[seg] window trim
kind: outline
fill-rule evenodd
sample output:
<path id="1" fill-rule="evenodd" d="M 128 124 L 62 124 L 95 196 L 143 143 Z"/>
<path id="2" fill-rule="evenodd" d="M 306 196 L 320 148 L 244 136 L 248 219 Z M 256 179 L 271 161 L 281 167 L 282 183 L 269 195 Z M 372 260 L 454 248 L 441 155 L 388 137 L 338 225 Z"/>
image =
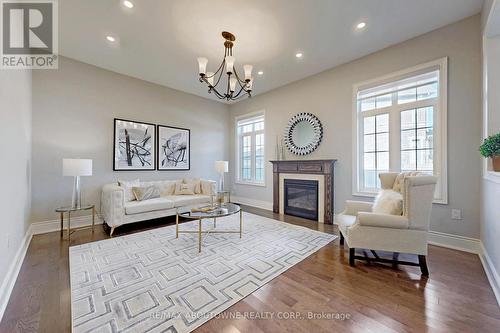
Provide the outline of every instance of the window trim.
<path id="1" fill-rule="evenodd" d="M 266 121 L 266 117 L 265 110 L 259 110 L 261 111 L 256 111 L 237 116 L 234 119 L 235 147 L 236 147 L 235 152 L 236 167 L 235 176 L 235 184 L 244 185 L 248 185 L 262 187 L 266 187 L 266 176 L 267 170 L 265 161 L 266 157 Z M 263 129 L 264 139 L 263 151 L 264 161 L 264 169 L 263 178 L 262 182 L 242 180 L 240 177 L 241 169 L 241 153 L 242 149 L 240 139 L 238 132 L 238 122 L 247 119 L 255 118 L 261 116 L 262 116 L 264 120 L 264 131 Z M 252 151 L 252 159 L 255 159 L 255 151 Z M 254 141 L 252 138 L 252 145 L 256 145 Z M 254 136 L 251 137 L 254 138 Z"/>
<path id="2" fill-rule="evenodd" d="M 358 83 L 353 85 L 352 104 L 352 140 L 353 144 L 352 151 L 353 160 L 352 177 L 352 195 L 363 197 L 375 197 L 377 193 L 360 191 L 360 165 L 362 154 L 360 147 L 360 130 L 358 112 L 358 100 L 357 96 L 359 91 L 372 88 L 428 72 L 433 69 L 439 70 L 439 98 L 435 99 L 424 100 L 416 103 L 428 104 L 432 104 L 438 107 L 436 128 L 438 132 L 435 146 L 439 147 L 438 152 L 439 156 L 434 173 L 439 175 L 439 198 L 435 198 L 433 202 L 439 204 L 448 204 L 448 186 L 447 147 L 447 116 L 448 94 L 448 57 L 444 57 L 439 59 L 425 63 L 373 79 Z M 400 133 L 390 132 L 390 151 L 395 144 L 400 145 Z M 372 115 L 386 113 L 389 108 L 394 109 L 394 105 L 390 107 L 365 111 L 363 113 Z M 402 109 L 406 109 L 405 104 L 395 106 Z M 395 118 L 389 121 L 392 129 Z M 391 164 L 389 169 L 393 170 L 393 166 Z"/>

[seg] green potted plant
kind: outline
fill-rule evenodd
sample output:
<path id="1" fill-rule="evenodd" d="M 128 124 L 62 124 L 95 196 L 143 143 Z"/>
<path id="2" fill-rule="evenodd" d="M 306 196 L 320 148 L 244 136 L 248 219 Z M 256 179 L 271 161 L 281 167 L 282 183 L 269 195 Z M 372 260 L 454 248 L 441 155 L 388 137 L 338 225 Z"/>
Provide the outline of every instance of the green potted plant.
<path id="1" fill-rule="evenodd" d="M 500 133 L 496 134 L 491 136 L 485 139 L 483 143 L 479 148 L 481 155 L 487 158 L 492 158 L 493 171 L 500 172 Z"/>

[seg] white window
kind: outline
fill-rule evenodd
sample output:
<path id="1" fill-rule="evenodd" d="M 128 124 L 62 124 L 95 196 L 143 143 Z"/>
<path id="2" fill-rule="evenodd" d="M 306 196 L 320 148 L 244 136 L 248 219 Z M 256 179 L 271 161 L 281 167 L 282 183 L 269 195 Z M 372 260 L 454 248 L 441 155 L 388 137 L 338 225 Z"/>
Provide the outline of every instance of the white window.
<path id="1" fill-rule="evenodd" d="M 264 185 L 265 181 L 265 153 L 264 148 L 265 144 L 264 123 L 264 114 L 261 112 L 237 118 L 236 122 L 237 150 L 237 159 L 238 163 L 237 170 L 237 182 L 259 185 Z"/>
<path id="2" fill-rule="evenodd" d="M 435 203 L 447 203 L 446 140 L 447 74 L 447 58 L 442 59 L 379 79 L 354 86 L 355 106 L 354 128 L 356 129 L 355 152 L 357 169 L 353 178 L 354 195 L 374 195 L 380 188 L 379 173 L 391 171 L 419 171 L 435 175 L 439 178 L 435 196 Z"/>

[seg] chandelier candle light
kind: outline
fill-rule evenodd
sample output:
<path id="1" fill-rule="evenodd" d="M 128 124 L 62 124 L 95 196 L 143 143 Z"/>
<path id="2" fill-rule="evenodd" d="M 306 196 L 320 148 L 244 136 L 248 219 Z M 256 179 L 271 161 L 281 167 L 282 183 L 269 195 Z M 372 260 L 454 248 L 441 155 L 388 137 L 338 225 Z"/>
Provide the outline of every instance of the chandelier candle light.
<path id="1" fill-rule="evenodd" d="M 232 51 L 235 39 L 235 37 L 232 33 L 224 31 L 222 35 L 225 40 L 224 45 L 225 49 L 224 58 L 216 72 L 207 72 L 207 67 L 208 59 L 200 56 L 198 59 L 200 82 L 205 82 L 209 88 L 208 93 L 214 93 L 219 99 L 236 100 L 245 96 L 251 97 L 251 93 L 253 85 L 252 71 L 253 66 L 247 64 L 243 66 L 244 74 L 244 79 L 241 79 L 237 73 L 234 66 L 235 62 L 235 58 Z M 227 81 L 221 80 L 225 73 L 227 76 Z M 217 89 L 220 83 L 219 89 L 225 89 L 225 93 Z"/>

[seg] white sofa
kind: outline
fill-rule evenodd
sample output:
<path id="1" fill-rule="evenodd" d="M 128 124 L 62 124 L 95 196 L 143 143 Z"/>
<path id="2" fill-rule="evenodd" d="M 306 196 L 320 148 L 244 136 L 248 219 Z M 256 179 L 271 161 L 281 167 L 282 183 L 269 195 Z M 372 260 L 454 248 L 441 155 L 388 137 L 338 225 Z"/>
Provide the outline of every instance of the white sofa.
<path id="1" fill-rule="evenodd" d="M 208 180 L 201 180 L 205 185 L 200 187 L 200 193 L 192 195 L 174 195 L 175 182 L 183 182 L 183 180 L 169 180 L 167 181 L 157 181 L 141 182 L 139 186 L 149 186 L 154 185 L 160 187 L 166 183 L 173 183 L 172 189 L 167 191 L 161 191 L 161 196 L 157 198 L 140 201 L 134 200 L 127 200 L 128 195 L 126 195 L 127 187 L 120 186 L 116 183 L 107 184 L 103 186 L 101 197 L 101 211 L 104 221 L 111 229 L 110 235 L 112 236 L 115 229 L 121 225 L 175 215 L 178 209 L 189 210 L 193 207 L 205 203 L 209 204 L 213 203 L 213 198 L 216 192 L 216 182 Z"/>

